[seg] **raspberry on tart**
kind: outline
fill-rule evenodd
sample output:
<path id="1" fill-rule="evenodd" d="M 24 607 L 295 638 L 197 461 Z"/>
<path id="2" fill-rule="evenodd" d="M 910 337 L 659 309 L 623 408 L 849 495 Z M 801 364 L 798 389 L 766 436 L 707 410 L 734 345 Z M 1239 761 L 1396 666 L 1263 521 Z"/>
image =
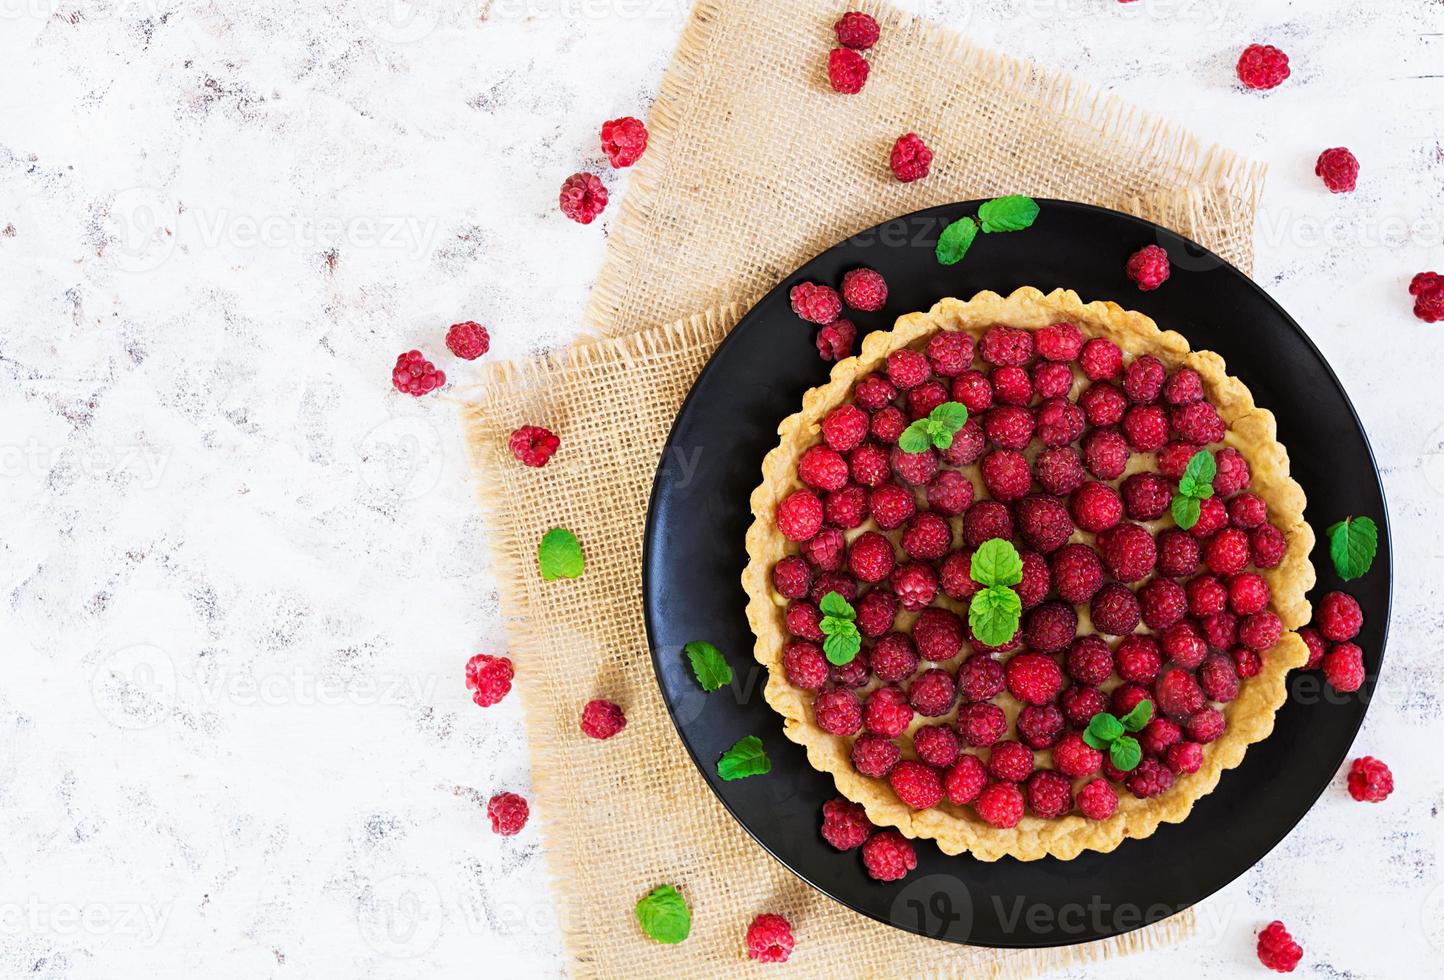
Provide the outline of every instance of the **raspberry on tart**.
<path id="1" fill-rule="evenodd" d="M 1181 819 L 1273 724 L 1288 672 L 1313 659 L 1341 690 L 1358 685 L 1358 605 L 1339 592 L 1321 610 L 1318 657 L 1297 633 L 1310 618 L 1312 536 L 1272 420 L 1214 354 L 1194 352 L 1146 318 L 1060 290 L 1048 295 L 1026 287 L 1005 298 L 989 292 L 899 319 L 891 332 L 874 333 L 782 426 L 755 494 L 744 577 L 758 660 L 770 669 L 766 700 L 788 720 L 785 730 L 876 827 L 868 870 L 888 878 L 911 869 L 906 838 L 933 838 L 945 853 L 1030 859 L 1108 849 Z M 1148 701 L 1154 717 L 1137 734 L 1142 757 L 1127 771 L 1081 735 L 1100 711 L 1122 716 Z M 1177 527 L 1172 506 L 1185 470 L 1199 451 L 1213 454 L 1218 474 L 1194 524 Z M 822 611 L 831 592 L 850 604 L 860 642 L 854 661 L 830 665 L 821 650 L 830 630 Z M 945 405 L 963 421 L 949 440 L 903 438 L 904 429 Z M 1013 592 L 1016 620 L 1001 628 L 972 618 L 978 602 L 998 602 L 996 588 Z M 1015 557 L 1008 584 L 992 585 L 993 558 L 975 559 L 1001 544 Z M 873 305 L 862 276 L 852 277 L 849 305 Z"/>

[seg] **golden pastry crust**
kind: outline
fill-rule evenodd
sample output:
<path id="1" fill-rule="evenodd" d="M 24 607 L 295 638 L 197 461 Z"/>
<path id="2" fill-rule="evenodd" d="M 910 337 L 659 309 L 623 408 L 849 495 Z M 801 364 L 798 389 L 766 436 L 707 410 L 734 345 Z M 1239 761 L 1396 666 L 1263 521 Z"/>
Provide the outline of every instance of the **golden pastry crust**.
<path id="1" fill-rule="evenodd" d="M 1227 374 L 1223 360 L 1212 351 L 1193 352 L 1181 334 L 1161 330 L 1152 319 L 1109 302 L 1083 303 L 1076 293 L 1061 289 L 1047 295 L 1026 286 L 1005 297 L 985 290 L 967 301 L 946 298 L 929 311 L 900 317 L 893 330 L 867 335 L 859 355 L 836 363 L 827 383 L 805 393 L 802 409 L 779 426 L 780 443 L 764 458 L 762 483 L 750 497 L 754 521 L 745 537 L 749 561 L 742 578 L 757 660 L 770 671 L 764 696 L 783 717 L 786 736 L 806 749 L 811 765 L 832 775 L 841 794 L 863 805 L 874 825 L 895 827 L 907 836 L 932 838 L 948 854 L 967 852 L 984 861 L 1007 856 L 1029 861 L 1051 855 L 1068 860 L 1084 850 L 1110 851 L 1127 838 L 1147 838 L 1162 823 L 1182 822 L 1197 800 L 1213 790 L 1223 771 L 1239 765 L 1249 745 L 1270 735 L 1276 711 L 1287 697 L 1286 674 L 1307 661 L 1308 650 L 1296 631 L 1310 620 L 1311 608 L 1305 597 L 1316 577 L 1309 559 L 1315 536 L 1304 520 L 1305 494 L 1290 476 L 1287 450 L 1277 441 L 1274 415 L 1256 406 L 1246 385 Z M 780 662 L 788 635 L 784 620 L 786 602 L 771 589 L 770 570 L 781 557 L 796 550 L 775 527 L 775 506 L 797 486 L 796 465 L 802 452 L 820 440 L 820 422 L 828 412 L 849 398 L 856 379 L 883 367 L 889 353 L 943 331 L 966 331 L 978 338 L 997 323 L 1036 330 L 1066 319 L 1091 336 L 1107 337 L 1129 355 L 1153 354 L 1170 369 L 1189 366 L 1201 375 L 1207 395 L 1229 428 L 1224 443 L 1237 449 L 1251 465 L 1252 489 L 1269 505 L 1270 519 L 1287 537 L 1287 552 L 1279 567 L 1261 572 L 1272 590 L 1272 604 L 1287 632 L 1264 658 L 1261 673 L 1243 683 L 1239 697 L 1222 708 L 1229 721 L 1224 735 L 1206 747 L 1201 770 L 1178 779 L 1162 796 L 1143 800 L 1121 793 L 1117 811 L 1108 819 L 1095 822 L 1075 813 L 1054 821 L 1026 815 L 1014 829 L 995 829 L 974 815 L 971 808 L 942 804 L 916 813 L 899 801 L 885 782 L 857 774 L 849 759 L 851 739 L 825 733 L 813 721 L 810 695 L 790 685 Z M 1005 693 L 996 699 L 1013 718 L 1019 706 Z"/>

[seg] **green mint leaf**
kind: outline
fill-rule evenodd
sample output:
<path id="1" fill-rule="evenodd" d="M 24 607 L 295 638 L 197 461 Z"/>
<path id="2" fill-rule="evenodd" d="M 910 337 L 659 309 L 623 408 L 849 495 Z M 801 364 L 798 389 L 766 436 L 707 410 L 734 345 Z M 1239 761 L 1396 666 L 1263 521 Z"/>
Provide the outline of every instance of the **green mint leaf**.
<path id="1" fill-rule="evenodd" d="M 830 663 L 840 666 L 848 664 L 857 656 L 861 646 L 861 634 L 852 622 L 833 620 L 839 626 L 832 630 L 824 630 L 823 652 Z"/>
<path id="2" fill-rule="evenodd" d="M 1107 751 L 1108 747 L 1110 743 L 1094 736 L 1089 730 L 1085 729 L 1081 736 L 1084 742 L 1092 748 L 1099 751 Z"/>
<path id="3" fill-rule="evenodd" d="M 701 641 L 694 641 L 686 644 L 684 650 L 690 661 L 694 673 L 701 687 L 709 694 L 732 682 L 733 677 L 731 669 L 720 651 L 712 644 Z"/>
<path id="4" fill-rule="evenodd" d="M 584 572 L 585 560 L 578 539 L 571 531 L 559 527 L 548 530 L 539 543 L 537 554 L 538 565 L 543 579 L 548 582 L 559 578 L 575 579 Z"/>
<path id="5" fill-rule="evenodd" d="M 1123 726 L 1128 732 L 1137 732 L 1142 730 L 1151 720 L 1153 712 L 1153 706 L 1150 700 L 1144 699 L 1120 719 Z"/>
<path id="6" fill-rule="evenodd" d="M 1010 586 L 1019 584 L 1022 580 L 1023 566 L 1021 558 L 1015 547 L 1007 539 L 995 538 L 984 542 L 974 553 L 970 562 L 970 577 L 983 586 Z"/>
<path id="7" fill-rule="evenodd" d="M 850 621 L 855 618 L 855 610 L 841 594 L 835 591 L 831 591 L 823 596 L 819 604 L 819 609 L 825 616 Z"/>
<path id="8" fill-rule="evenodd" d="M 1124 725 L 1119 719 L 1107 712 L 1100 712 L 1092 717 L 1086 730 L 1087 734 L 1093 736 L 1093 739 L 1102 744 L 1093 746 L 1099 748 L 1112 743 L 1124 735 Z"/>
<path id="9" fill-rule="evenodd" d="M 1022 610 L 1021 599 L 1015 591 L 1003 585 L 995 585 L 982 589 L 974 595 L 969 608 L 969 623 L 975 637 L 984 644 L 990 646 L 999 646 L 1011 640 L 1017 632 Z"/>
<path id="10" fill-rule="evenodd" d="M 948 225 L 940 235 L 936 248 L 937 261 L 942 265 L 950 266 L 959 262 L 966 254 L 978 234 L 978 225 L 973 217 L 965 217 Z"/>
<path id="11" fill-rule="evenodd" d="M 1011 195 L 990 200 L 980 207 L 978 215 L 984 233 L 1020 231 L 1031 226 L 1039 214 L 1039 206 L 1031 198 L 1020 195 Z"/>
<path id="12" fill-rule="evenodd" d="M 949 401 L 941 404 L 934 408 L 928 417 L 931 422 L 936 424 L 941 430 L 946 431 L 951 435 L 957 432 L 967 423 L 968 417 L 967 408 L 961 402 Z"/>
<path id="13" fill-rule="evenodd" d="M 1378 532 L 1376 524 L 1367 516 L 1347 518 L 1333 525 L 1326 532 L 1330 540 L 1330 555 L 1337 572 L 1344 581 L 1353 581 L 1369 571 L 1377 552 Z"/>
<path id="14" fill-rule="evenodd" d="M 656 888 L 638 901 L 635 907 L 635 914 L 644 933 L 657 942 L 668 944 L 680 943 L 689 936 L 691 921 L 691 913 L 684 899 L 671 885 L 663 885 Z"/>
<path id="15" fill-rule="evenodd" d="M 1217 474 L 1217 464 L 1214 455 L 1205 448 L 1196 452 L 1190 459 L 1180 480 L 1180 490 L 1193 497 L 1206 497 L 1212 495 L 1212 484 Z M 1192 492 L 1183 490 L 1185 481 L 1193 486 Z M 1205 494 L 1203 487 L 1209 488 Z"/>
<path id="16" fill-rule="evenodd" d="M 1119 738 L 1110 745 L 1109 752 L 1111 762 L 1118 769 L 1122 771 L 1130 771 L 1134 769 L 1140 764 L 1142 755 L 1141 747 L 1136 739 L 1126 735 Z"/>
<path id="17" fill-rule="evenodd" d="M 923 418 L 912 422 L 900 435 L 897 445 L 903 452 L 915 454 L 924 452 L 930 447 L 932 440 L 929 419 Z"/>
<path id="18" fill-rule="evenodd" d="M 1174 497 L 1171 505 L 1172 515 L 1178 527 L 1185 530 L 1191 529 L 1198 522 L 1201 512 L 1201 505 L 1198 498 L 1180 494 Z"/>
<path id="19" fill-rule="evenodd" d="M 718 775 L 724 780 L 731 781 L 755 775 L 766 774 L 771 770 L 771 762 L 764 749 L 762 741 L 757 736 L 749 735 L 739 740 L 721 756 L 717 764 Z"/>
<path id="20" fill-rule="evenodd" d="M 947 429 L 934 420 L 926 419 L 927 432 L 930 442 L 940 450 L 945 450 L 951 447 L 953 436 L 953 431 Z"/>

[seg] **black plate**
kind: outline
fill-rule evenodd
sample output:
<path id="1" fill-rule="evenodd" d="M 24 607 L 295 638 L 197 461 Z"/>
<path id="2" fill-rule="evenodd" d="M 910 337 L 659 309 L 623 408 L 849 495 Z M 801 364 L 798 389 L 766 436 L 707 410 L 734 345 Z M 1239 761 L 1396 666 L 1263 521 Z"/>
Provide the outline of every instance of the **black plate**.
<path id="1" fill-rule="evenodd" d="M 944 269 L 932 257 L 940 228 L 980 202 L 929 209 L 882 225 L 829 249 L 785 280 L 752 310 L 713 355 L 679 413 L 658 469 L 646 529 L 643 588 L 646 620 L 658 682 L 681 736 L 712 790 L 759 843 L 806 882 L 856 911 L 906 930 L 958 942 L 1004 948 L 1073 944 L 1122 933 L 1182 910 L 1217 891 L 1258 861 L 1293 828 L 1336 775 L 1362 722 L 1382 657 L 1390 606 L 1391 563 L 1385 498 L 1367 439 L 1347 396 L 1323 357 L 1293 320 L 1247 277 L 1198 245 L 1132 216 L 1070 202 L 1042 201 L 1039 221 L 1025 232 L 981 236 L 961 265 Z M 812 769 L 761 695 L 764 671 L 754 660 L 741 585 L 750 497 L 780 420 L 798 410 L 803 391 L 825 380 L 828 370 L 813 347 L 814 329 L 791 313 L 787 291 L 802 279 L 834 284 L 859 264 L 877 268 L 891 285 L 887 309 L 855 318 L 863 331 L 890 325 L 898 315 L 930 308 L 939 298 L 1026 286 L 1074 288 L 1085 300 L 1112 299 L 1182 333 L 1195 348 L 1215 350 L 1278 420 L 1279 435 L 1309 499 L 1307 515 L 1318 533 L 1345 515 L 1369 515 L 1381 529 L 1380 553 L 1371 574 L 1348 585 L 1367 613 L 1362 639 L 1370 681 L 1358 696 L 1332 694 L 1317 673 L 1296 672 L 1274 732 L 1196 806 L 1188 820 L 1106 854 L 1087 852 L 1072 861 L 985 861 L 944 855 L 932 842 L 918 841 L 919 868 L 902 881 L 883 885 L 868 878 L 857 852 L 837 853 L 818 834 L 822 802 L 836 795 L 831 778 Z M 735 672 L 734 689 L 703 695 L 681 650 L 686 642 L 702 639 L 721 647 Z M 774 764 L 771 774 L 725 783 L 714 772 L 719 755 L 745 734 L 760 735 Z M 1142 293 L 1123 274 L 1126 256 L 1149 242 L 1167 248 L 1174 266 L 1172 279 L 1156 292 Z M 1340 586 L 1322 540 L 1312 557 L 1320 578 L 1312 599 Z"/>

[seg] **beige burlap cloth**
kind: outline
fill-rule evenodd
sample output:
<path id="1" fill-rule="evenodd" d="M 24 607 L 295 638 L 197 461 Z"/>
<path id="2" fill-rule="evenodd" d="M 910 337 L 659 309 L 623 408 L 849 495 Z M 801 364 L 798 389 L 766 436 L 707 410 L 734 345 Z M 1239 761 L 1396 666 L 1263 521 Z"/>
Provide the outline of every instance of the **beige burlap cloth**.
<path id="1" fill-rule="evenodd" d="M 692 380 L 747 305 L 813 254 L 886 218 L 941 202 L 1017 192 L 1082 200 L 1123 209 L 1177 229 L 1247 269 L 1261 169 L 1061 76 L 975 49 L 948 32 L 876 3 L 860 3 L 882 21 L 883 40 L 869 55 L 873 74 L 863 94 L 847 99 L 827 91 L 824 70 L 832 23 L 844 6 L 795 0 L 700 0 L 649 120 L 652 138 L 616 222 L 587 323 L 604 338 L 526 363 L 492 365 L 463 406 L 529 730 L 535 818 L 541 825 L 573 973 L 583 976 L 731 976 L 753 968 L 774 976 L 1024 975 L 1178 940 L 1194 929 L 1191 912 L 1107 942 L 1041 951 L 989 951 L 918 938 L 859 916 L 812 891 L 762 851 L 712 796 L 675 734 L 653 678 L 640 601 L 642 525 L 661 446 Z M 659 883 L 674 883 L 694 908 L 694 931 L 681 946 L 661 947 L 640 934 L 631 912 L 635 900 Z M 792 921 L 798 946 L 786 967 L 749 965 L 742 946 L 746 924 L 763 910 L 784 914 Z M 558 524 L 576 531 L 588 557 L 586 573 L 576 581 L 542 582 L 534 560 L 539 535 Z M 885 163 L 891 140 L 907 130 L 922 134 L 938 154 L 930 178 L 907 186 L 893 182 Z M 543 471 L 519 466 L 505 448 L 511 430 L 532 423 L 548 425 L 561 435 L 562 449 Z M 577 731 L 581 707 L 594 696 L 623 704 L 629 725 L 621 736 L 599 744 Z"/>

